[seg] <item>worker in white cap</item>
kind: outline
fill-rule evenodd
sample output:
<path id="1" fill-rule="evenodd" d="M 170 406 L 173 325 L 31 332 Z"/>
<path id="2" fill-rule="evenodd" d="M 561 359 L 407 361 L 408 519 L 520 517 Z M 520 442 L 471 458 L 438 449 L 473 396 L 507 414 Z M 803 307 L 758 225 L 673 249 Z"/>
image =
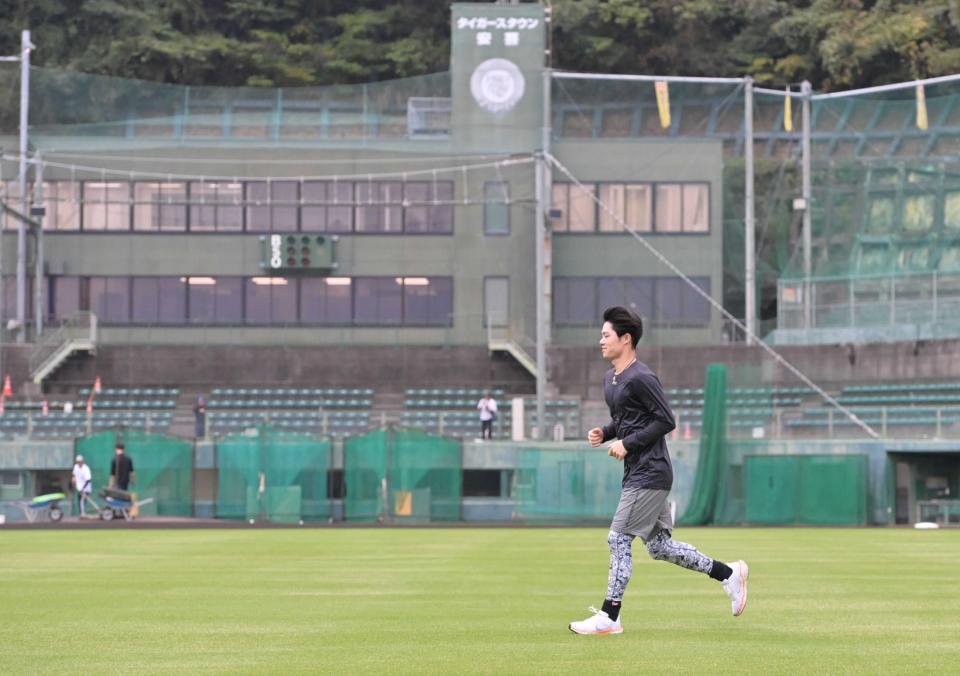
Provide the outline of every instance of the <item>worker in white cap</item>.
<path id="1" fill-rule="evenodd" d="M 76 455 L 75 464 L 72 471 L 72 481 L 79 504 L 80 515 L 85 517 L 85 502 L 90 499 L 90 495 L 92 491 L 92 475 L 89 466 L 85 464 L 84 459 L 82 455 Z"/>

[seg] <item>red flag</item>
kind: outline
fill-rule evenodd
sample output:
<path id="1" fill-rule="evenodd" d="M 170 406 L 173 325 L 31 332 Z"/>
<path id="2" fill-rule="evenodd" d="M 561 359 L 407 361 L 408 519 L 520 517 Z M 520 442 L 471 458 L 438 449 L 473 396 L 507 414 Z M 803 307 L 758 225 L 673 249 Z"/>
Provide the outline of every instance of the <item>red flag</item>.
<path id="1" fill-rule="evenodd" d="M 42 402 L 42 406 L 41 413 L 42 411 L 42 416 L 46 417 L 49 413 L 49 406 L 48 402 L 45 398 Z"/>
<path id="2" fill-rule="evenodd" d="M 9 397 L 13 396 L 13 392 L 11 380 L 9 373 L 4 378 L 3 389 L 2 393 L 4 397 Z"/>
<path id="3" fill-rule="evenodd" d="M 101 379 L 99 375 L 97 375 L 95 381 L 93 391 L 96 394 L 100 394 L 102 390 Z"/>
<path id="4" fill-rule="evenodd" d="M 87 402 L 86 409 L 87 414 L 92 414 L 93 410 L 93 399 L 92 395 L 88 398 Z"/>

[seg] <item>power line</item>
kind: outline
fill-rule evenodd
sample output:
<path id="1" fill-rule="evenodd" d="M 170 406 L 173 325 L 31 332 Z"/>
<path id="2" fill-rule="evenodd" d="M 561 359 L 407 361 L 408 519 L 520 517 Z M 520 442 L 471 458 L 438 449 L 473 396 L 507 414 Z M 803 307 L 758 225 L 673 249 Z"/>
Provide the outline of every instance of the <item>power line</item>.
<path id="1" fill-rule="evenodd" d="M 404 179 L 413 176 L 423 176 L 488 169 L 499 170 L 508 167 L 531 164 L 535 161 L 533 154 L 526 154 L 497 161 L 432 168 L 397 171 L 312 175 L 305 175 L 282 177 L 288 180 L 323 180 L 336 182 L 342 180 L 367 180 L 372 181 L 385 178 Z M 186 180 L 208 182 L 239 182 L 245 180 L 278 180 L 275 175 L 266 176 L 191 174 L 120 169 L 49 161 L 44 159 L 30 161 L 36 165 L 84 173 L 98 174 L 104 177 L 109 176 L 132 179 L 136 177 L 145 177 L 162 180 Z M 15 161 L 20 159 L 19 154 L 5 154 L 0 156 L 0 160 Z"/>
<path id="2" fill-rule="evenodd" d="M 227 164 L 291 166 L 337 164 L 382 164 L 444 161 L 464 159 L 474 159 L 481 161 L 496 159 L 511 158 L 508 153 L 482 154 L 455 154 L 407 157 L 386 157 L 374 158 L 352 157 L 345 159 L 267 159 L 245 158 L 241 160 L 234 158 L 222 158 L 152 155 L 111 155 L 55 151 L 44 151 L 44 155 L 59 158 L 79 158 L 89 160 L 157 162 L 163 160 L 179 163 Z"/>

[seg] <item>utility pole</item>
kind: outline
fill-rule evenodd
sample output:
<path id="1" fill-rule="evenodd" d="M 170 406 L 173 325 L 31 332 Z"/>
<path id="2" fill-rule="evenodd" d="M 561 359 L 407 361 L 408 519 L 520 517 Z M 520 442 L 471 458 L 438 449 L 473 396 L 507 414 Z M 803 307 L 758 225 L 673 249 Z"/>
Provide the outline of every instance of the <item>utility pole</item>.
<path id="1" fill-rule="evenodd" d="M 0 375 L 4 375 L 4 358 L 3 345 L 5 334 L 5 326 L 3 326 L 2 319 L 5 314 L 5 287 L 3 273 L 3 236 L 6 231 L 7 221 L 7 214 L 5 210 L 0 210 Z M 2 182 L 3 174 L 2 168 L 3 162 L 0 158 L 0 182 Z M 0 60 L 7 61 L 12 59 L 9 57 L 0 57 Z M 0 157 L 2 157 L 2 148 L 0 148 Z"/>
<path id="2" fill-rule="evenodd" d="M 46 212 L 45 207 L 43 181 L 43 165 L 40 159 L 40 155 L 38 151 L 35 156 L 35 177 L 36 187 L 33 201 L 36 206 L 32 207 L 29 215 L 36 220 L 39 226 L 35 228 L 35 285 L 34 289 L 35 311 L 35 337 L 38 342 L 43 332 L 44 314 L 43 291 L 44 265 L 44 238 L 43 225 Z"/>
<path id="3" fill-rule="evenodd" d="M 535 220 L 536 256 L 536 270 L 535 291 L 537 299 L 536 310 L 536 362 L 537 366 L 536 385 L 537 436 L 541 439 L 548 438 L 546 422 L 546 396 L 548 363 L 546 351 L 551 332 L 550 301 L 552 294 L 552 246 L 546 218 L 551 198 L 551 182 L 547 157 L 550 152 L 551 120 L 551 97 L 552 59 L 550 39 L 552 19 L 552 7 L 548 4 L 545 14 L 547 41 L 542 72 L 542 110 L 540 151 L 537 155 L 535 165 L 535 186 L 536 208 Z"/>
<path id="4" fill-rule="evenodd" d="M 801 85 L 802 103 L 802 193 L 803 205 L 802 236 L 804 275 L 803 295 L 804 315 L 804 327 L 808 329 L 812 328 L 812 295 L 813 286 L 811 282 L 812 270 L 812 235 L 811 230 L 812 224 L 811 199 L 812 195 L 811 178 L 811 100 L 812 88 L 810 82 L 805 80 Z"/>
<path id="5" fill-rule="evenodd" d="M 745 316 L 745 324 L 747 329 L 746 344 L 753 345 L 753 336 L 757 334 L 756 279 L 755 244 L 754 187 L 753 113 L 753 79 L 748 76 L 745 80 L 744 113 L 745 193 Z"/>
<path id="6" fill-rule="evenodd" d="M 28 214 L 27 183 L 27 170 L 30 58 L 30 53 L 33 46 L 30 40 L 30 30 L 23 30 L 21 36 L 21 51 L 20 55 L 21 73 L 19 149 L 19 172 L 20 210 L 23 215 Z M 26 338 L 26 223 L 21 219 L 18 224 L 16 283 L 17 287 L 17 342 L 22 343 Z"/>

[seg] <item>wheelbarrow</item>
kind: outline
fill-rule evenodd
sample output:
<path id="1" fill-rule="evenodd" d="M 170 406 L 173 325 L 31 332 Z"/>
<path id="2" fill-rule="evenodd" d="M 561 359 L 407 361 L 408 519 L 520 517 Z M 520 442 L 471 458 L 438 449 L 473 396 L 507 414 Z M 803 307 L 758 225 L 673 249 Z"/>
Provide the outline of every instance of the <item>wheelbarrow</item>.
<path id="1" fill-rule="evenodd" d="M 141 506 L 152 503 L 155 499 L 149 498 L 138 500 L 136 493 L 129 492 L 116 489 L 102 489 L 100 495 L 106 504 L 100 510 L 100 518 L 106 522 L 121 517 L 128 522 L 137 517 Z"/>
<path id="2" fill-rule="evenodd" d="M 28 502 L 23 502 L 19 503 L 27 520 L 32 523 L 42 518 L 47 518 L 53 522 L 59 522 L 63 517 L 64 514 L 59 502 L 66 499 L 66 495 L 61 492 L 37 496 Z"/>

